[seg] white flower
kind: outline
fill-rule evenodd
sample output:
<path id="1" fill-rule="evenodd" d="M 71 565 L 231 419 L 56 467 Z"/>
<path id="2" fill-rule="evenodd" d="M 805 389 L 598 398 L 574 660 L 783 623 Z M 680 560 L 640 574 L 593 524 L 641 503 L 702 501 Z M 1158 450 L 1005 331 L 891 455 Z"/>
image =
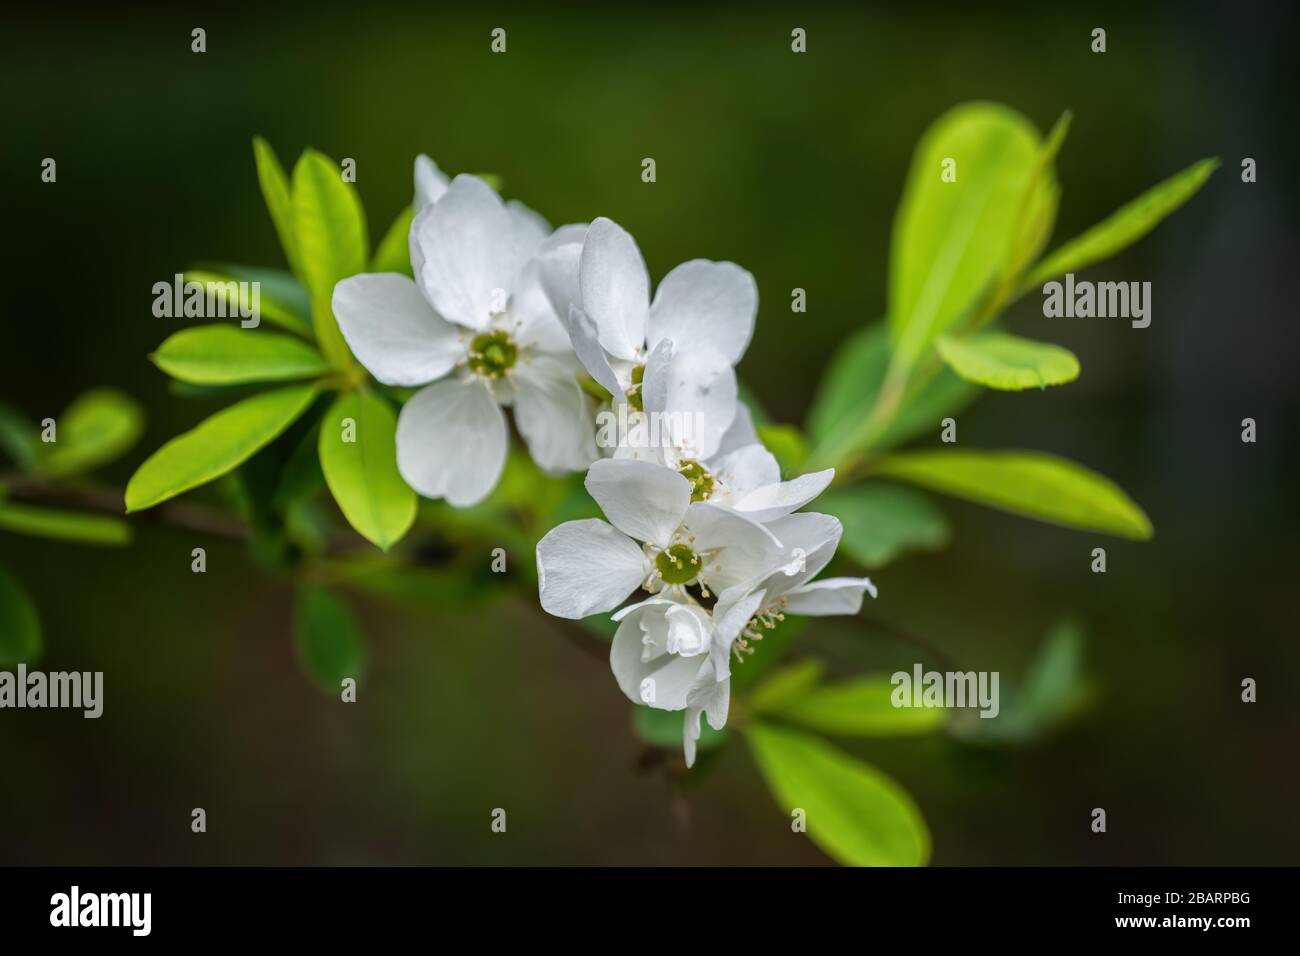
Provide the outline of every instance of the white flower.
<path id="1" fill-rule="evenodd" d="M 611 523 L 593 519 L 566 522 L 550 531 L 536 546 L 541 607 L 556 616 L 576 619 L 613 610 L 640 587 L 654 595 L 684 599 L 692 586 L 703 595 L 716 594 L 760 577 L 776 564 L 782 545 L 769 529 L 747 517 L 707 502 L 692 502 L 689 481 L 670 469 L 652 463 L 623 459 L 602 459 L 591 465 L 585 485 Z"/>
<path id="2" fill-rule="evenodd" d="M 737 389 L 734 367 L 743 355 L 752 335 L 757 307 L 757 287 L 751 274 L 732 263 L 692 260 L 677 266 L 663 278 L 651 302 L 648 270 L 635 241 L 627 232 L 606 217 L 593 220 L 579 246 L 572 242 L 542 259 L 542 279 L 555 310 L 567 328 L 576 353 L 592 378 L 611 394 L 616 406 L 625 402 L 634 412 L 662 418 L 668 433 L 663 441 L 682 457 L 698 459 L 714 454 L 735 413 Z"/>
<path id="3" fill-rule="evenodd" d="M 564 330 L 541 287 L 535 255 L 572 235 L 563 228 L 548 239 L 549 229 L 538 215 L 517 204 L 508 208 L 481 178 L 460 174 L 439 193 L 444 178 L 433 163 L 416 162 L 417 204 L 424 203 L 411 226 L 411 260 L 415 280 L 394 273 L 357 275 L 336 284 L 332 305 L 343 335 L 356 358 L 378 381 L 395 386 L 424 386 L 402 408 L 397 427 L 397 464 L 404 479 L 420 494 L 466 507 L 485 498 L 495 486 L 505 462 L 509 433 L 500 407 L 513 405 L 516 423 L 535 461 L 546 471 L 582 470 L 596 455 L 590 424 L 590 407 L 574 378 L 579 369 Z"/>
<path id="4" fill-rule="evenodd" d="M 788 515 L 769 525 L 782 538 L 783 547 L 757 579 L 724 590 L 710 613 L 688 596 L 680 601 L 655 598 L 624 608 L 613 618 L 621 623 L 611 646 L 611 668 L 622 691 L 636 703 L 670 711 L 684 710 L 683 743 L 687 767 L 694 764 L 702 714 L 716 731 L 725 727 L 730 701 L 731 658 L 753 653 L 755 643 L 789 613 L 812 615 L 857 614 L 864 592 L 877 593 L 869 578 L 840 578 L 812 581 L 834 555 L 842 530 L 837 518 L 813 513 Z"/>

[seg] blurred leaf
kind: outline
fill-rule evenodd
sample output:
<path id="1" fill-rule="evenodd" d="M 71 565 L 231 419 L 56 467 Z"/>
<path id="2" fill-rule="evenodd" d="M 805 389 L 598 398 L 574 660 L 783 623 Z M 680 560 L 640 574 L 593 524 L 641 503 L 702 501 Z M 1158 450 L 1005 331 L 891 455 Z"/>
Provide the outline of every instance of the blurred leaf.
<path id="1" fill-rule="evenodd" d="M 0 667 L 31 662 L 40 654 L 43 643 L 39 619 L 35 607 L 20 584 L 5 571 L 0 568 Z"/>
<path id="2" fill-rule="evenodd" d="M 812 619 L 805 616 L 786 616 L 774 629 L 763 631 L 759 642 L 753 645 L 756 649 L 754 654 L 745 656 L 743 660 L 732 662 L 732 694 L 737 695 L 742 694 L 755 685 L 760 678 L 772 671 L 792 645 L 796 637 L 806 629 Z M 591 618 L 587 620 L 600 620 L 600 618 Z"/>
<path id="3" fill-rule="evenodd" d="M 38 470 L 55 477 L 64 477 L 88 471 L 115 460 L 137 441 L 143 429 L 143 414 L 137 402 L 118 390 L 102 388 L 89 391 L 78 397 L 57 419 L 56 442 L 39 446 Z"/>
<path id="4" fill-rule="evenodd" d="M 260 136 L 254 136 L 253 145 L 258 178 L 264 200 L 291 270 L 297 274 L 302 275 L 299 260 L 299 246 L 295 231 L 293 204 L 288 180 L 284 170 L 269 143 Z"/>
<path id="5" fill-rule="evenodd" d="M 972 713 L 964 721 L 954 721 L 953 730 L 961 737 L 978 741 L 1026 744 L 1044 736 L 1063 723 L 1081 708 L 1089 694 L 1082 673 L 1084 633 L 1076 621 L 1066 620 L 1057 624 L 1048 635 L 1019 688 L 1001 692 L 1002 703 L 997 718 L 980 718 Z"/>
<path id="6" fill-rule="evenodd" d="M 36 462 L 39 431 L 36 426 L 15 409 L 4 403 L 0 403 L 0 451 L 7 455 L 24 471 L 30 470 Z"/>
<path id="7" fill-rule="evenodd" d="M 327 373 L 331 368 L 313 347 L 299 339 L 277 333 L 219 325 L 208 325 L 184 329 L 169 336 L 149 358 L 171 377 L 193 384 L 224 385 L 263 381 L 280 381 L 313 377 Z"/>
<path id="8" fill-rule="evenodd" d="M 1025 451 L 944 451 L 909 452 L 884 458 L 877 464 L 877 473 L 971 501 L 1067 527 L 1097 531 L 1137 540 L 1148 540 L 1154 532 L 1147 516 L 1118 486 L 1106 478 L 1068 460 L 1044 453 Z"/>
<path id="9" fill-rule="evenodd" d="M 271 498 L 272 507 L 285 514 L 293 504 L 314 494 L 326 486 L 318 449 L 319 443 L 318 430 L 313 426 L 299 442 L 281 470 Z"/>
<path id="10" fill-rule="evenodd" d="M 968 313 L 1006 266 L 1012 254 L 1025 195 L 1034 187 L 1041 147 L 1038 131 L 1022 115 L 998 103 L 963 103 L 944 114 L 926 131 L 916 149 L 893 229 L 890 254 L 889 312 L 895 364 L 908 370 L 921 358 L 935 338 Z M 955 160 L 955 182 L 942 181 L 943 162 Z"/>
<path id="11" fill-rule="evenodd" d="M 635 705 L 633 724 L 638 738 L 649 745 L 671 751 L 681 751 L 683 746 L 684 711 L 667 711 Z M 729 731 L 725 728 L 719 732 L 701 720 L 701 736 L 696 745 L 700 751 L 712 750 L 726 741 Z"/>
<path id="12" fill-rule="evenodd" d="M 1055 277 L 1078 271 L 1115 254 L 1144 236 L 1162 220 L 1194 195 L 1219 165 L 1218 158 L 1207 158 L 1196 163 L 1152 188 L 1076 238 L 1067 242 L 1041 261 L 1021 286 L 1021 291 L 1027 291 Z"/>
<path id="13" fill-rule="evenodd" d="M 357 532 L 383 550 L 387 550 L 407 533 L 416 516 L 416 494 L 402 478 L 397 469 L 395 441 L 396 416 L 385 400 L 369 392 L 357 391 L 343 394 L 336 400 L 322 421 L 319 440 L 319 457 L 326 481 L 343 514 Z M 345 431 L 352 435 L 353 441 L 344 441 Z"/>
<path id="14" fill-rule="evenodd" d="M 398 215 L 381 241 L 370 264 L 369 271 L 377 273 L 390 272 L 411 276 L 413 273 L 410 261 L 409 234 L 414 212 L 413 207 L 408 206 Z"/>
<path id="15" fill-rule="evenodd" d="M 756 428 L 760 441 L 777 459 L 783 476 L 790 477 L 801 474 L 809 452 L 807 441 L 797 427 L 784 424 L 767 424 Z"/>
<path id="16" fill-rule="evenodd" d="M 280 434 L 308 408 L 317 392 L 315 385 L 295 385 L 256 395 L 216 413 L 191 430 L 169 441 L 144 462 L 129 481 L 125 496 L 127 511 L 142 510 L 227 474 Z"/>
<path id="17" fill-rule="evenodd" d="M 433 568 L 401 565 L 375 552 L 330 562 L 327 566 L 338 582 L 361 589 L 378 598 L 404 606 L 444 614 L 477 606 L 489 598 L 500 594 L 505 585 L 504 576 L 490 573 L 487 562 L 475 569 L 461 564 L 448 564 Z"/>
<path id="18" fill-rule="evenodd" d="M 795 730 L 757 722 L 745 728 L 757 764 L 782 811 L 792 820 L 795 808 L 804 810 L 808 836 L 825 852 L 841 864 L 860 866 L 923 866 L 930 854 L 930 837 L 923 818 L 908 794 L 893 780 L 875 768 L 831 746 L 822 739 Z"/>
<path id="19" fill-rule="evenodd" d="M 1077 358 L 1065 348 L 1049 343 L 1043 343 L 999 332 L 985 332 L 965 339 L 943 336 L 937 342 L 938 352 L 946 363 L 964 379 L 993 389 L 1014 391 L 1067 383 L 1078 377 L 1080 368 Z"/>
<path id="20" fill-rule="evenodd" d="M 917 549 L 936 550 L 945 546 L 949 539 L 949 529 L 941 512 L 924 496 L 909 489 L 886 483 L 870 482 L 831 491 L 817 501 L 818 510 L 838 518 L 843 526 L 841 548 L 862 566 L 872 569 L 885 566 L 905 551 Z"/>
<path id="21" fill-rule="evenodd" d="M 927 383 L 907 394 L 900 412 L 882 432 L 873 431 L 870 419 L 873 406 L 886 374 L 890 356 L 886 330 L 883 323 L 877 323 L 852 334 L 841 346 L 822 379 L 809 418 L 809 429 L 814 447 L 808 464 L 810 468 L 838 467 L 853 455 L 869 448 L 885 450 L 902 443 L 929 429 L 937 430 L 943 418 L 958 412 L 974 398 L 979 389 L 945 369 Z"/>
<path id="22" fill-rule="evenodd" d="M 267 269 L 218 262 L 207 268 L 186 271 L 183 276 L 183 281 L 200 283 L 206 287 L 210 283 L 214 284 L 213 293 L 226 302 L 226 315 L 235 315 L 237 303 L 230 303 L 225 293 L 227 282 L 256 282 L 258 286 L 258 301 L 259 317 L 286 330 L 310 338 L 315 338 L 310 317 L 311 303 L 307 292 L 294 276 L 281 270 Z"/>
<path id="23" fill-rule="evenodd" d="M 74 541 L 88 544 L 118 546 L 130 544 L 131 530 L 127 523 L 114 517 L 33 506 L 0 499 L 0 530 L 58 540 Z"/>
<path id="24" fill-rule="evenodd" d="M 1072 114 L 1067 110 L 1058 119 L 1040 149 L 1035 170 L 1032 177 L 1034 184 L 1025 195 L 1018 223 L 1017 236 L 1001 279 L 1003 288 L 999 290 L 1002 294 L 1011 291 L 1011 285 L 1040 254 L 1048 241 L 1056 220 L 1061 190 L 1055 174 L 1054 163 L 1072 122 Z"/>
<path id="25" fill-rule="evenodd" d="M 299 597 L 295 633 L 295 643 L 300 661 L 306 673 L 325 692 L 339 693 L 344 678 L 359 680 L 364 663 L 364 650 L 359 626 L 349 606 L 343 601 L 322 588 L 311 587 L 303 589 Z"/>
<path id="26" fill-rule="evenodd" d="M 896 736 L 929 733 L 941 727 L 947 719 L 947 712 L 941 708 L 895 707 L 891 698 L 894 688 L 888 675 L 871 675 L 820 687 L 808 694 L 787 700 L 770 710 L 772 714 L 823 733 L 854 736 Z"/>
<path id="27" fill-rule="evenodd" d="M 765 713 L 777 708 L 791 700 L 797 699 L 809 693 L 820 680 L 825 670 L 824 663 L 815 659 L 806 659 L 778 671 L 755 689 L 748 698 L 748 707 L 755 713 Z"/>
<path id="28" fill-rule="evenodd" d="M 343 181 L 341 167 L 323 154 L 309 149 L 303 153 L 294 169 L 292 183 L 294 221 L 301 259 L 301 274 L 311 296 L 313 325 L 323 354 L 337 367 L 348 368 L 354 363 L 332 313 L 331 300 L 335 284 L 341 279 L 363 272 L 368 261 L 368 242 L 365 215 L 354 186 Z"/>

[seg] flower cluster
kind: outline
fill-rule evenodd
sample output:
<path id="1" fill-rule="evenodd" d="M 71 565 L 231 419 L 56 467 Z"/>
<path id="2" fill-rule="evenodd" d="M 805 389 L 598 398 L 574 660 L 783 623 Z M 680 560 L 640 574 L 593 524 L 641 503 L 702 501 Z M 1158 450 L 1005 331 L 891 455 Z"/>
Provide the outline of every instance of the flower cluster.
<path id="1" fill-rule="evenodd" d="M 449 180 L 423 155 L 415 165 L 416 201 L 410 236 L 411 278 L 399 274 L 359 275 L 337 284 L 332 305 L 353 354 L 381 383 L 421 387 L 402 408 L 396 434 L 398 468 L 417 492 L 464 507 L 484 499 L 499 480 L 509 439 L 502 407 L 508 407 L 533 459 L 547 472 L 587 471 L 585 486 L 609 520 L 568 521 L 549 532 L 536 547 L 540 601 L 550 614 L 572 619 L 618 610 L 610 663 L 621 690 L 637 704 L 683 712 L 686 764 L 693 764 L 702 715 L 718 730 L 728 718 L 732 662 L 754 652 L 754 643 L 787 614 L 855 614 L 872 583 L 864 577 L 814 580 L 836 551 L 842 528 L 833 516 L 797 512 L 831 483 L 831 469 L 782 482 L 779 465 L 759 440 L 738 392 L 735 371 L 753 333 L 758 294 L 753 276 L 733 263 L 691 260 L 669 271 L 652 296 L 648 270 L 632 235 L 607 218 L 553 230 L 538 214 L 516 202 L 504 203 L 482 179 L 464 174 Z"/>

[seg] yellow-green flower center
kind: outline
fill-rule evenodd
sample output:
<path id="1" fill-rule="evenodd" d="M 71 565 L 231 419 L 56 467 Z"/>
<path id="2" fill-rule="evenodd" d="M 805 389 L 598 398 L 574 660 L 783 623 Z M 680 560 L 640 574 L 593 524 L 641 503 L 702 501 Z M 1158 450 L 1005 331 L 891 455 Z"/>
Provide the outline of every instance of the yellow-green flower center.
<path id="1" fill-rule="evenodd" d="M 687 479 L 691 487 L 691 501 L 695 502 L 706 501 L 711 497 L 715 487 L 715 479 L 711 472 L 697 460 L 682 460 L 677 470 L 681 475 Z"/>
<path id="2" fill-rule="evenodd" d="M 499 330 L 479 334 L 471 341 L 468 359 L 469 368 L 477 374 L 489 378 L 500 378 L 515 365 L 518 353 L 517 347 L 506 331 Z"/>
<path id="3" fill-rule="evenodd" d="M 641 392 L 645 369 L 644 365 L 635 365 L 631 371 L 631 385 L 626 392 L 628 404 L 636 411 L 644 411 L 643 399 Z"/>
<path id="4" fill-rule="evenodd" d="M 655 555 L 655 564 L 659 575 L 667 585 L 685 585 L 695 580 L 703 566 L 702 558 L 688 545 L 680 543 L 672 545 Z"/>

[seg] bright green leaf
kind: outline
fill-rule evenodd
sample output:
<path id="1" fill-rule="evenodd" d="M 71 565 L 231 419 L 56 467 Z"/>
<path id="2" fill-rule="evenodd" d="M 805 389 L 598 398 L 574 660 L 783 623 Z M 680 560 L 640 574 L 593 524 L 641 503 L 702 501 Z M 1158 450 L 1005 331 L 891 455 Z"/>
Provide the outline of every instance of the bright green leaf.
<path id="1" fill-rule="evenodd" d="M 805 659 L 780 670 L 756 687 L 748 699 L 748 707 L 755 713 L 766 713 L 809 693 L 820 680 L 825 670 L 824 663 L 815 659 Z"/>
<path id="2" fill-rule="evenodd" d="M 0 667 L 31 662 L 39 655 L 43 643 L 39 619 L 35 607 L 20 584 L 2 569 L 0 569 Z"/>
<path id="3" fill-rule="evenodd" d="M 636 706 L 634 710 L 633 724 L 638 737 L 644 742 L 652 746 L 671 751 L 681 751 L 683 747 L 684 712 L 660 710 L 648 707 Z M 701 736 L 697 744 L 698 751 L 712 750 L 727 740 L 728 730 L 715 731 L 706 721 L 701 721 Z"/>
<path id="4" fill-rule="evenodd" d="M 386 401 L 370 392 L 350 392 L 339 397 L 322 420 L 319 438 L 319 456 L 327 484 L 349 523 L 364 537 L 386 551 L 408 531 L 416 515 L 416 496 L 397 470 L 395 440 L 396 416 Z"/>
<path id="5" fill-rule="evenodd" d="M 943 418 L 958 412 L 974 398 L 979 390 L 945 368 L 926 384 L 906 395 L 898 415 L 882 430 L 873 429 L 870 419 L 872 408 L 885 378 L 890 356 L 886 330 L 883 324 L 877 323 L 853 333 L 841 346 L 823 378 L 809 417 L 809 430 L 814 446 L 807 466 L 816 469 L 840 465 L 854 454 L 870 449 L 888 449 L 904 442 L 927 430 L 937 430 Z"/>
<path id="6" fill-rule="evenodd" d="M 1021 286 L 1021 291 L 1027 291 L 1055 277 L 1071 272 L 1076 272 L 1115 254 L 1144 236 L 1162 220 L 1194 195 L 1219 165 L 1217 157 L 1202 160 L 1155 186 L 1076 238 L 1067 242 L 1041 261 Z"/>
<path id="7" fill-rule="evenodd" d="M 273 149 L 266 140 L 258 136 L 253 139 L 254 154 L 260 188 L 289 266 L 294 273 L 301 274 L 299 263 L 299 248 L 295 230 L 293 206 L 288 179 Z"/>
<path id="8" fill-rule="evenodd" d="M 1003 272 L 1013 252 L 1026 192 L 1034 187 L 1042 143 L 1034 126 L 1017 112 L 999 104 L 978 102 L 959 105 L 940 117 L 926 132 L 917 147 L 894 225 L 890 257 L 889 310 L 895 364 L 904 370 L 913 367 L 936 337 L 963 317 Z M 942 175 L 946 160 L 955 161 L 955 181 L 944 182 Z"/>
<path id="9" fill-rule="evenodd" d="M 855 736 L 897 736 L 928 733 L 942 727 L 948 716 L 944 708 L 894 707 L 891 697 L 895 688 L 887 675 L 872 675 L 820 687 L 808 694 L 790 699 L 771 709 L 770 713 L 808 728 L 829 734 Z"/>
<path id="10" fill-rule="evenodd" d="M 137 402 L 118 390 L 106 388 L 92 389 L 78 397 L 56 420 L 56 442 L 39 446 L 38 470 L 53 476 L 62 477 L 85 472 L 115 460 L 137 441 L 143 429 L 143 414 Z"/>
<path id="11" fill-rule="evenodd" d="M 335 284 L 342 279 L 366 271 L 368 259 L 368 239 L 364 211 L 354 186 L 343 181 L 340 166 L 318 151 L 306 150 L 293 170 L 292 189 L 295 226 L 301 259 L 300 273 L 311 296 L 313 324 L 322 351 L 336 366 L 345 368 L 352 365 L 352 358 L 332 312 L 331 302 Z"/>
<path id="12" fill-rule="evenodd" d="M 926 825 L 912 799 L 897 783 L 877 769 L 841 751 L 821 739 L 796 730 L 758 722 L 747 727 L 747 735 L 758 766 L 787 820 L 796 808 L 804 811 L 808 836 L 829 855 L 842 864 L 866 866 L 919 866 L 928 860 L 931 840 Z"/>
<path id="13" fill-rule="evenodd" d="M 39 438 L 39 432 L 35 425 L 18 411 L 7 404 L 0 402 L 0 451 L 7 455 L 24 471 L 32 469 L 37 459 L 37 446 Z"/>
<path id="14" fill-rule="evenodd" d="M 259 268 L 226 263 L 217 263 L 207 267 L 187 271 L 182 275 L 185 282 L 197 282 L 205 286 L 205 292 L 211 291 L 216 301 L 224 305 L 226 316 L 238 316 L 238 286 L 233 290 L 226 284 L 232 282 L 257 283 L 257 309 L 259 318 L 286 330 L 310 338 L 315 337 L 310 318 L 311 307 L 310 296 L 294 276 L 281 270 Z"/>
<path id="15" fill-rule="evenodd" d="M 950 533 L 943 515 L 923 494 L 888 483 L 870 482 L 831 491 L 818 500 L 817 509 L 840 519 L 843 529 L 840 548 L 861 565 L 872 569 L 885 566 L 907 550 L 936 550 L 946 546 Z"/>
<path id="16" fill-rule="evenodd" d="M 131 542 L 131 530 L 128 524 L 120 519 L 108 516 L 39 507 L 0 499 L 0 530 L 40 537 L 98 545 L 121 546 Z"/>
<path id="17" fill-rule="evenodd" d="M 1097 531 L 1138 540 L 1149 539 L 1153 532 L 1150 521 L 1140 508 L 1112 481 L 1069 460 L 1043 453 L 1027 451 L 944 451 L 913 452 L 886 457 L 877 464 L 877 473 L 996 508 L 1077 529 Z"/>
<path id="18" fill-rule="evenodd" d="M 360 628 L 352 611 L 347 604 L 323 588 L 304 588 L 299 597 L 296 619 L 295 644 L 302 665 L 307 674 L 327 693 L 340 693 L 343 679 L 359 680 L 364 664 L 364 650 Z"/>
<path id="19" fill-rule="evenodd" d="M 1033 184 L 1022 200 L 1023 206 L 1020 212 L 1016 240 L 1000 281 L 1003 287 L 998 290 L 1002 296 L 1013 290 L 1009 287 L 1040 254 L 1048 241 L 1056 219 L 1061 190 L 1055 174 L 1054 163 L 1072 122 L 1072 114 L 1067 110 L 1059 118 L 1041 147 L 1035 169 L 1031 179 Z"/>
<path id="20" fill-rule="evenodd" d="M 414 212 L 413 207 L 407 206 L 396 218 L 379 244 L 368 270 L 376 273 L 391 272 L 412 275 L 412 267 L 410 262 L 409 235 Z"/>
<path id="21" fill-rule="evenodd" d="M 937 342 L 938 352 L 946 363 L 964 379 L 993 389 L 1014 391 L 1067 383 L 1078 377 L 1081 368 L 1077 359 L 1068 349 L 1049 343 L 1043 343 L 1000 332 L 983 332 L 965 339 L 943 336 Z"/>
<path id="22" fill-rule="evenodd" d="M 185 328 L 166 339 L 150 357 L 159 368 L 174 378 L 191 384 L 224 385 L 264 381 L 279 381 L 314 377 L 330 372 L 330 367 L 313 347 L 297 338 L 271 332 L 218 325 Z"/>
<path id="23" fill-rule="evenodd" d="M 255 395 L 218 412 L 191 430 L 169 441 L 142 464 L 128 483 L 125 499 L 128 512 L 142 510 L 227 474 L 279 435 L 309 407 L 317 392 L 315 385 L 295 385 Z"/>

